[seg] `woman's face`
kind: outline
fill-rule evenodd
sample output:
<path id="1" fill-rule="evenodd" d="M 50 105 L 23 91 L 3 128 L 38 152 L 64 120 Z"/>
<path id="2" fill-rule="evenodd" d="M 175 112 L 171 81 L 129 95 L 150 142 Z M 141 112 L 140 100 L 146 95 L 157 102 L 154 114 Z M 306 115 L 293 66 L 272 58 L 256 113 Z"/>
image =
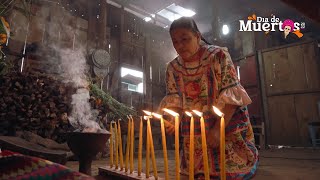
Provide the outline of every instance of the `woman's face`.
<path id="1" fill-rule="evenodd" d="M 185 60 L 186 60 L 190 58 L 197 52 L 200 46 L 200 35 L 199 33 L 195 33 L 188 29 L 184 28 L 179 28 L 175 29 L 170 32 L 173 44 L 174 47 L 178 54 Z"/>

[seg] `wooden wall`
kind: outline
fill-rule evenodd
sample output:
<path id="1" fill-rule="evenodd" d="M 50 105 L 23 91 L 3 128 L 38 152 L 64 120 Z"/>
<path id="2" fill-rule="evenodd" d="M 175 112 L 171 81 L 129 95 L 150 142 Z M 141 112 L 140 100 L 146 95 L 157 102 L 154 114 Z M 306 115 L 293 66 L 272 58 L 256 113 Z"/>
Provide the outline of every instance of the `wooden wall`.
<path id="1" fill-rule="evenodd" d="M 267 127 L 267 142 L 270 144 L 283 145 L 306 146 L 310 145 L 310 141 L 307 126 L 309 121 L 320 121 L 317 110 L 317 102 L 320 101 L 320 83 L 319 79 L 320 75 L 320 63 L 318 54 L 317 43 L 313 42 L 306 42 L 279 47 L 271 49 L 266 49 L 259 52 L 259 67 L 264 107 L 265 119 Z"/>
<path id="2" fill-rule="evenodd" d="M 123 103 L 136 108 L 141 113 L 142 108 L 152 111 L 156 111 L 161 100 L 165 95 L 165 77 L 166 63 L 172 60 L 176 54 L 172 46 L 168 30 L 145 21 L 127 12 L 122 8 L 115 7 L 108 4 L 106 10 L 106 15 L 104 18 L 101 13 L 98 20 L 96 16 L 88 17 L 88 14 L 93 14 L 103 11 L 94 5 L 94 0 L 83 4 L 82 10 L 87 9 L 88 13 L 83 13 L 85 16 L 77 15 L 61 7 L 61 5 L 43 2 L 38 4 L 33 4 L 32 9 L 34 16 L 31 18 L 27 40 L 27 45 L 36 44 L 39 52 L 31 54 L 28 51 L 25 63 L 24 73 L 37 72 L 55 74 L 59 74 L 59 58 L 55 58 L 50 48 L 51 44 L 61 48 L 76 48 L 84 47 L 85 53 L 90 53 L 90 50 L 97 48 L 104 49 L 110 52 L 113 63 L 110 68 L 110 80 L 108 85 L 106 77 L 103 81 L 103 89 L 109 92 L 118 100 Z M 21 63 L 21 57 L 25 39 L 27 32 L 27 20 L 22 14 L 14 10 L 7 19 L 11 24 L 11 29 L 14 35 L 9 42 L 10 53 L 7 58 L 17 63 L 16 71 L 20 69 Z M 128 67 L 144 72 L 144 93 L 133 92 L 122 87 L 120 72 L 120 67 Z M 100 85 L 99 81 L 92 73 L 92 78 L 96 83 Z M 107 22 L 102 22 L 103 18 Z M 109 49 L 109 43 L 112 47 Z"/>
<path id="3" fill-rule="evenodd" d="M 252 102 L 249 106 L 248 104 L 249 113 L 251 120 L 252 124 L 256 124 L 259 125 L 264 121 L 263 116 L 262 100 L 260 86 L 259 71 L 258 73 L 257 56 L 254 54 L 238 59 L 236 59 L 234 63 L 236 69 L 238 65 L 240 68 L 240 82 L 243 87 L 244 87 L 252 101 Z"/>

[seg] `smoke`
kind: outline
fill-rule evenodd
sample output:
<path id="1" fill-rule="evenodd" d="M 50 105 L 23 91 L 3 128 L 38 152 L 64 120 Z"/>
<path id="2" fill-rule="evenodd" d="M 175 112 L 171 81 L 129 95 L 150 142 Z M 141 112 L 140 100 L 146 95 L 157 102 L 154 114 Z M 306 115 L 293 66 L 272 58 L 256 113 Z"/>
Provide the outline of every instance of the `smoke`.
<path id="1" fill-rule="evenodd" d="M 94 132 L 101 131 L 100 125 L 96 122 L 98 114 L 95 110 L 91 108 L 90 99 L 88 75 L 89 70 L 89 66 L 87 63 L 86 54 L 86 47 L 82 45 L 85 42 L 80 42 L 80 38 L 79 30 L 77 30 L 77 21 L 71 13 L 70 15 L 70 11 L 55 3 L 49 3 L 50 7 L 46 6 L 41 6 L 41 8 L 36 9 L 37 20 L 33 22 L 33 27 L 37 29 L 41 32 L 41 46 L 38 50 L 39 55 L 46 58 L 49 64 L 44 71 L 50 74 L 57 75 L 62 82 L 72 86 L 76 89 L 75 94 L 72 95 L 71 106 L 71 111 L 68 115 L 69 122 L 75 129 L 88 132 L 89 131 Z M 86 39 L 84 36 L 81 39 Z"/>
<path id="2" fill-rule="evenodd" d="M 76 127 L 80 126 L 80 129 L 95 129 L 93 130 L 101 129 L 97 122 L 95 122 L 96 117 L 94 117 L 92 112 L 91 107 L 88 101 L 90 97 L 89 92 L 86 88 L 81 88 L 77 90 L 76 94 L 72 95 L 72 113 L 70 118 L 69 116 L 69 120 L 72 126 Z"/>
<path id="3" fill-rule="evenodd" d="M 77 88 L 83 88 L 88 86 L 88 78 L 87 73 L 89 69 L 84 53 L 84 49 L 80 48 L 75 50 L 69 49 L 58 49 L 56 46 L 56 52 L 58 52 L 60 57 L 60 67 L 63 73 L 59 75 L 63 78 L 64 83 L 73 83 L 73 85 Z"/>
<path id="4" fill-rule="evenodd" d="M 88 79 L 87 73 L 89 68 L 85 58 L 84 49 L 79 48 L 75 50 L 69 49 L 56 49 L 60 56 L 61 77 L 62 77 L 64 83 L 72 84 L 77 89 L 75 94 L 72 95 L 72 99 L 71 106 L 72 104 L 72 109 L 71 113 L 69 117 L 70 124 L 74 127 L 81 130 L 83 129 L 99 130 L 101 129 L 99 125 L 95 120 L 97 119 L 97 113 L 94 113 L 89 102 L 90 96 L 88 88 L 88 82 L 87 77 Z"/>

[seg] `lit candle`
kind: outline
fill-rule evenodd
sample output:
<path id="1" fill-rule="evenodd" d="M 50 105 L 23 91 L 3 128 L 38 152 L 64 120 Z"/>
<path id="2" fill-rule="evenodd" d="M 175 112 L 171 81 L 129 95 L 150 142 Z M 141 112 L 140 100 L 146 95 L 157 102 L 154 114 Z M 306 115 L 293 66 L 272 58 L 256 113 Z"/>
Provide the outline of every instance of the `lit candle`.
<path id="1" fill-rule="evenodd" d="M 145 111 L 144 112 L 148 115 L 147 122 L 147 133 L 148 137 L 147 140 L 149 144 L 147 144 L 147 150 L 150 149 L 151 149 L 151 153 L 153 169 L 155 179 L 158 179 L 157 169 L 155 157 L 153 141 L 151 126 L 150 122 L 150 118 L 152 114 L 151 112 Z M 148 167 L 149 165 L 149 160 L 146 166 Z M 146 156 L 149 157 L 149 155 Z"/>
<path id="2" fill-rule="evenodd" d="M 150 171 L 150 169 L 149 171 L 150 167 L 150 142 L 149 138 L 150 139 L 148 131 L 148 127 L 149 123 L 147 123 L 147 131 L 146 146 L 146 178 L 149 178 L 150 174 L 149 175 Z M 147 116 L 147 121 L 151 121 L 149 119 L 149 116 Z"/>
<path id="3" fill-rule="evenodd" d="M 142 150 L 143 138 L 142 140 L 143 136 L 142 137 L 143 133 L 142 135 L 143 131 L 143 124 L 142 117 L 140 117 L 140 123 L 139 136 L 139 140 L 138 155 L 138 176 L 141 176 L 142 166 Z"/>
<path id="4" fill-rule="evenodd" d="M 115 169 L 118 169 L 119 158 L 118 155 L 119 157 L 118 150 L 119 147 L 118 142 L 119 144 L 118 139 L 118 133 L 117 128 L 117 124 L 115 121 L 114 125 L 114 129 L 115 133 L 114 132 L 115 136 L 115 151 L 116 149 L 115 153 L 115 157 L 116 155 L 115 160 Z"/>
<path id="5" fill-rule="evenodd" d="M 113 131 L 112 122 L 110 122 L 110 134 L 111 132 L 110 141 L 110 168 L 112 168 L 114 163 L 113 158 Z"/>
<path id="6" fill-rule="evenodd" d="M 120 161 L 120 169 L 123 170 L 123 155 L 122 142 L 121 131 L 120 118 L 118 121 L 118 130 L 119 144 Z"/>
<path id="7" fill-rule="evenodd" d="M 205 180 L 209 180 L 210 179 L 209 170 L 209 166 L 207 150 L 206 136 L 204 120 L 203 115 L 204 114 L 196 110 L 193 110 L 194 113 L 201 117 L 200 119 L 201 131 L 202 144 L 203 156 L 204 172 L 205 176 Z"/>
<path id="8" fill-rule="evenodd" d="M 134 165 L 134 121 L 131 115 L 131 134 L 130 141 L 131 139 L 130 148 L 130 173 L 133 173 Z"/>
<path id="9" fill-rule="evenodd" d="M 154 113 L 152 113 L 153 116 L 157 118 L 160 118 L 161 130 L 162 139 L 163 153 L 164 158 L 165 174 L 165 179 L 169 180 L 168 165 L 167 148 L 166 143 L 166 138 L 165 131 L 164 120 L 162 116 L 158 114 Z"/>
<path id="10" fill-rule="evenodd" d="M 191 117 L 190 126 L 190 135 L 189 139 L 190 137 L 189 152 L 189 180 L 194 180 L 194 118 L 191 113 L 186 111 L 185 113 L 189 116 Z"/>
<path id="11" fill-rule="evenodd" d="M 127 136 L 126 151 L 125 166 L 125 171 L 126 173 L 128 169 L 129 157 L 129 151 L 131 140 L 130 141 L 131 133 L 131 121 L 129 117 L 128 118 L 128 125 Z"/>
<path id="12" fill-rule="evenodd" d="M 157 169 L 155 157 L 154 147 L 152 133 L 151 127 L 150 120 L 147 121 L 148 125 L 148 131 L 150 144 L 151 154 L 152 159 L 153 171 L 155 179 L 158 179 Z"/>
<path id="13" fill-rule="evenodd" d="M 224 115 L 219 109 L 214 106 L 213 105 L 213 109 L 216 114 L 221 117 L 220 128 L 220 170 L 221 168 L 220 174 L 221 180 L 226 180 L 226 170 L 225 153 L 225 124 Z"/>
<path id="14" fill-rule="evenodd" d="M 175 117 L 175 158 L 176 174 L 176 178 L 174 179 L 179 180 L 180 180 L 180 166 L 179 149 L 179 114 L 171 110 L 164 108 L 166 109 L 162 109 L 166 112 Z"/>

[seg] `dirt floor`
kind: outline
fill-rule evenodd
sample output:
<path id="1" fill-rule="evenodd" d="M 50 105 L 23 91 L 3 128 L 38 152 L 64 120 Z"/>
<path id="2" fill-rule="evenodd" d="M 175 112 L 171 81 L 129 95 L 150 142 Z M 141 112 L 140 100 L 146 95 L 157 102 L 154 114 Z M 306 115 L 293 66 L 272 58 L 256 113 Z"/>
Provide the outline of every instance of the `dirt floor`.
<path id="1" fill-rule="evenodd" d="M 259 180 L 311 180 L 315 180 L 320 179 L 320 149 L 294 148 L 281 148 L 283 149 L 263 150 L 259 151 L 260 157 L 260 162 L 256 176 L 252 179 Z M 97 177 L 98 173 L 98 167 L 102 167 L 109 164 L 108 160 L 97 160 L 93 162 L 92 169 L 92 175 Z M 156 152 L 157 156 L 157 163 L 158 173 L 160 177 L 164 177 L 164 172 L 162 156 L 162 151 Z M 169 169 L 171 170 L 169 175 L 174 179 L 175 168 L 174 163 L 174 151 L 169 151 Z M 78 170 L 78 161 L 68 161 L 67 166 L 74 170 Z M 116 179 L 111 177 L 98 177 L 98 179 Z M 137 168 L 137 160 L 135 160 L 135 168 Z M 181 177 L 181 179 L 188 179 L 185 177 Z M 144 165 L 142 169 L 145 169 Z"/>

